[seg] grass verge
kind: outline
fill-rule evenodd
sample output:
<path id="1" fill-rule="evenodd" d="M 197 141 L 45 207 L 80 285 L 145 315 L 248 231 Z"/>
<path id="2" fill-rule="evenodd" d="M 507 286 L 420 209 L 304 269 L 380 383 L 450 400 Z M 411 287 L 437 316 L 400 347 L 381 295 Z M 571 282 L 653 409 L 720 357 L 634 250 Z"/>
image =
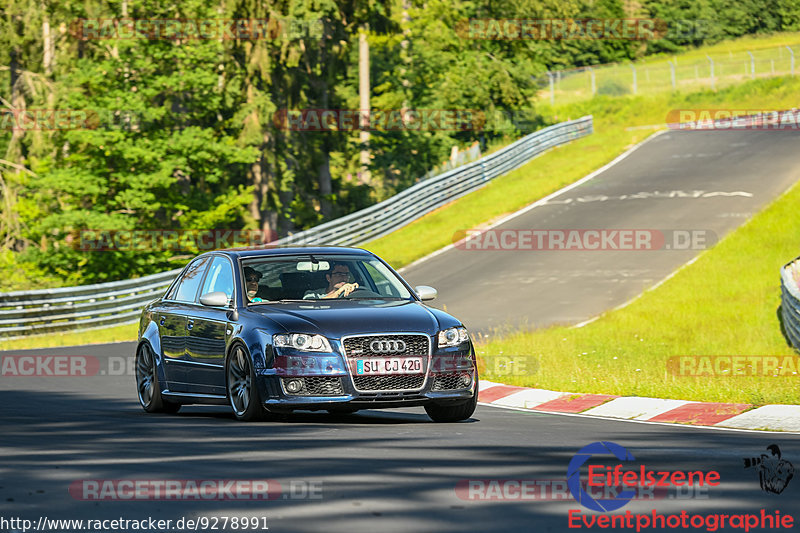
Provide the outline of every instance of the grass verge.
<path id="1" fill-rule="evenodd" d="M 90 344 L 98 344 L 136 340 L 138 323 L 135 323 L 79 332 L 57 333 L 38 335 L 10 340 L 0 340 L 0 351 L 71 346 Z"/>

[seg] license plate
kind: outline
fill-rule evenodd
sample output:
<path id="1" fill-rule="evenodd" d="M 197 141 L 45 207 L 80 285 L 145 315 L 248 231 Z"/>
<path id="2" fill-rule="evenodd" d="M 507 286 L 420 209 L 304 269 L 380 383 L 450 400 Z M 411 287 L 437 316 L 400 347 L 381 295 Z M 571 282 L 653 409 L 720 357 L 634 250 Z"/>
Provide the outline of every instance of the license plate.
<path id="1" fill-rule="evenodd" d="M 422 357 L 394 357 L 390 358 L 380 358 L 356 359 L 356 375 L 383 375 L 406 374 L 420 374 L 423 372 L 422 367 Z"/>

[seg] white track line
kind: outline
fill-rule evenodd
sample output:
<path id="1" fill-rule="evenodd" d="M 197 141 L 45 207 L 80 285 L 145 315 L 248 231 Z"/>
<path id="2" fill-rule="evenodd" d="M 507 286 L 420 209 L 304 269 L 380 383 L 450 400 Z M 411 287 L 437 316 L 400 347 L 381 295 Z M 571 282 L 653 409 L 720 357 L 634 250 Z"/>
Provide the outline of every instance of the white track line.
<path id="1" fill-rule="evenodd" d="M 644 144 L 661 135 L 670 131 L 665 129 L 654 133 L 630 148 L 602 167 L 592 172 L 579 180 L 556 191 L 541 199 L 536 201 L 521 209 L 482 229 L 490 229 L 503 224 L 529 211 L 546 203 L 551 199 L 575 188 L 590 180 L 604 172 L 626 158 L 632 153 Z M 423 257 L 398 270 L 401 274 L 406 270 L 447 251 L 455 247 L 457 243 L 452 243 Z"/>

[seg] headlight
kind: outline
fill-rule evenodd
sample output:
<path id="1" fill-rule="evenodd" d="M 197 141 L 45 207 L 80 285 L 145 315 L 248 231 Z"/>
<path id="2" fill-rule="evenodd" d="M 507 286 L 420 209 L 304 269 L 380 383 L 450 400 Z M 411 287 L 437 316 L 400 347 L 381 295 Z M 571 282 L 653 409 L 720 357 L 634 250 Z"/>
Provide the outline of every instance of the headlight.
<path id="1" fill-rule="evenodd" d="M 327 338 L 321 335 L 297 334 L 277 334 L 273 336 L 273 346 L 278 347 L 286 347 L 304 351 L 321 352 L 333 352 Z"/>
<path id="2" fill-rule="evenodd" d="M 450 347 L 457 346 L 469 340 L 469 336 L 466 327 L 454 327 L 439 332 L 438 337 L 438 347 Z"/>

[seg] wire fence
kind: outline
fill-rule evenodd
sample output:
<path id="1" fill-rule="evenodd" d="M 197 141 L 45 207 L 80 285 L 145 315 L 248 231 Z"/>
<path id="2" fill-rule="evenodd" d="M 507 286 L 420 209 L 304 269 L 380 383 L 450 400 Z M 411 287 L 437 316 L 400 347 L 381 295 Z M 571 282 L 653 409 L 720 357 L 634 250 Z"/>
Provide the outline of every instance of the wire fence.
<path id="1" fill-rule="evenodd" d="M 575 69 L 552 71 L 537 79 L 543 88 L 539 96 L 545 101 L 549 100 L 552 105 L 569 103 L 589 99 L 597 95 L 622 96 L 669 91 L 694 90 L 708 88 L 715 90 L 750 79 L 795 74 L 800 66 L 795 61 L 795 51 L 800 61 L 800 47 L 776 46 L 767 48 L 698 57 L 664 59 L 660 61 L 635 62 L 594 66 Z"/>
<path id="2" fill-rule="evenodd" d="M 493 179 L 521 166 L 550 148 L 590 134 L 594 129 L 591 115 L 576 120 L 560 123 L 532 133 L 494 153 L 422 181 L 384 201 L 346 216 L 272 242 L 264 246 L 287 245 L 355 245 L 385 235 L 462 196 L 483 187 Z M 0 295 L 0 338 L 15 338 L 34 334 L 67 331 L 76 331 L 136 322 L 142 307 L 150 301 L 160 297 L 181 269 L 177 269 L 137 279 L 75 287 L 11 292 Z"/>

